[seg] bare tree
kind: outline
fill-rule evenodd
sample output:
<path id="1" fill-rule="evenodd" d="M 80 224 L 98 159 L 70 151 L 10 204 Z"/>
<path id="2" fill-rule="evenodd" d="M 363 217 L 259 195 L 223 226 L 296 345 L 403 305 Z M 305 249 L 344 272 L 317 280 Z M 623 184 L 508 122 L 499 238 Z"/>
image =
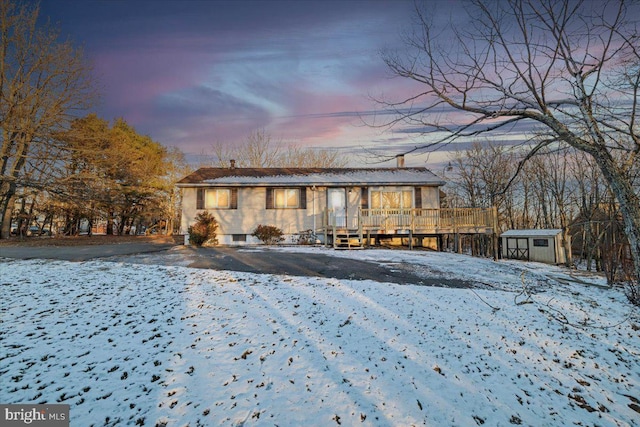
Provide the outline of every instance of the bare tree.
<path id="1" fill-rule="evenodd" d="M 452 155 L 450 164 L 455 181 L 453 187 L 456 198 L 466 206 L 475 208 L 496 206 L 498 217 L 498 227 L 510 223 L 508 215 L 513 213 L 513 186 L 507 191 L 503 191 L 515 169 L 514 155 L 506 150 L 504 146 L 488 142 L 482 144 L 478 142 L 473 144 L 469 150 L 459 151 Z M 487 254 L 490 246 L 487 236 L 478 234 L 469 237 L 473 254 Z"/>
<path id="2" fill-rule="evenodd" d="M 81 51 L 74 48 L 70 42 L 61 42 L 57 31 L 49 26 L 37 27 L 39 11 L 37 7 L 16 4 L 10 0 L 0 0 L 0 121 L 2 125 L 2 145 L 0 155 L 0 238 L 9 237 L 11 220 L 17 190 L 30 184 L 23 180 L 23 170 L 28 159 L 37 152 L 47 152 L 42 147 L 51 143 L 51 135 L 67 125 L 71 114 L 75 111 L 86 108 L 92 97 L 90 69 L 83 60 Z"/>
<path id="3" fill-rule="evenodd" d="M 390 124 L 406 123 L 419 126 L 426 133 L 433 133 L 433 141 L 415 149 L 421 149 L 489 132 L 524 129 L 536 135 L 535 143 L 525 161 L 543 148 L 562 142 L 591 156 L 617 198 L 634 261 L 635 276 L 640 277 L 640 200 L 634 188 L 630 172 L 640 157 L 640 134 L 638 130 L 638 100 L 640 85 L 640 57 L 638 24 L 640 3 L 617 0 L 601 2 L 570 0 L 509 0 L 493 2 L 473 0 L 465 4 L 470 22 L 439 29 L 426 9 L 416 8 L 417 30 L 407 38 L 407 52 L 385 55 L 384 60 L 393 73 L 420 83 L 423 91 L 398 102 L 385 102 L 386 106 L 395 110 L 397 117 Z"/>
<path id="4" fill-rule="evenodd" d="M 571 166 L 572 173 L 577 185 L 576 204 L 580 210 L 577 220 L 577 223 L 573 225 L 575 229 L 579 230 L 578 241 L 580 242 L 579 255 L 585 260 L 587 270 L 591 270 L 593 260 L 596 260 L 596 269 L 600 271 L 598 253 L 600 248 L 599 241 L 601 236 L 599 219 L 598 217 L 599 211 L 605 200 L 606 187 L 602 183 L 602 177 L 598 168 L 593 167 L 593 159 L 582 152 L 575 154 Z"/>
<path id="5" fill-rule="evenodd" d="M 508 194 L 504 190 L 515 170 L 514 155 L 506 150 L 503 146 L 489 142 L 482 144 L 478 142 L 473 144 L 471 148 L 462 152 L 456 152 L 452 157 L 452 161 L 458 172 L 458 182 L 457 186 L 462 193 L 462 198 L 468 207 L 486 207 L 497 206 L 501 219 L 504 219 L 504 212 L 508 207 Z"/>
<path id="6" fill-rule="evenodd" d="M 322 149 L 315 149 L 290 145 L 285 146 L 282 142 L 274 140 L 271 135 L 264 130 L 257 130 L 250 134 L 245 143 L 234 147 L 228 147 L 220 143 L 216 144 L 212 147 L 215 156 L 214 163 L 221 167 L 229 167 L 229 161 L 233 159 L 237 167 L 321 167 L 325 168 L 338 167 L 344 167 L 347 163 L 347 159 L 334 150 Z"/>
<path id="7" fill-rule="evenodd" d="M 218 143 L 213 146 L 213 151 L 216 158 L 213 162 L 222 167 L 229 167 L 229 161 L 234 160 L 237 167 L 273 167 L 277 165 L 282 147 L 280 142 L 276 141 L 262 128 L 251 133 L 243 144 L 231 147 Z"/>
<path id="8" fill-rule="evenodd" d="M 563 244 L 567 258 L 567 265 L 572 265 L 571 251 L 570 224 L 578 214 L 574 196 L 576 191 L 572 177 L 570 165 L 573 158 L 568 154 L 574 151 L 564 147 L 564 149 L 543 149 L 538 151 L 537 155 L 532 157 L 524 168 L 527 179 L 530 183 L 539 213 L 535 216 L 539 221 L 536 226 L 546 228 L 560 228 L 563 232 Z"/>

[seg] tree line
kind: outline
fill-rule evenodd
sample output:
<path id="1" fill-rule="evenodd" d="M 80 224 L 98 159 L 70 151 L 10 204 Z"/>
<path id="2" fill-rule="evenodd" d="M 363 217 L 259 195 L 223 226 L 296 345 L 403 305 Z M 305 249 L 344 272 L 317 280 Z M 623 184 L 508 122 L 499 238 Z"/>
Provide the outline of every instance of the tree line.
<path id="1" fill-rule="evenodd" d="M 521 163 L 528 151 L 486 141 L 474 143 L 471 148 L 454 152 L 442 173 L 450 180 L 446 187 L 445 203 L 450 206 L 487 207 L 496 206 L 498 214 L 498 222 L 502 232 L 511 229 L 562 229 L 566 243 L 571 246 L 575 259 L 569 263 L 583 263 L 586 269 L 605 272 L 610 282 L 623 282 L 633 276 L 633 265 L 628 240 L 625 235 L 622 217 L 615 195 L 592 158 L 585 153 L 566 145 L 559 145 L 540 150 L 525 162 Z M 627 170 L 629 182 L 640 194 L 640 164 L 635 164 Z"/>
<path id="2" fill-rule="evenodd" d="M 230 167 L 230 160 L 234 160 L 235 167 L 251 167 L 255 168 L 266 167 L 304 167 L 337 168 L 345 167 L 349 161 L 348 157 L 336 150 L 324 149 L 315 149 L 308 147 L 303 147 L 293 144 L 286 144 L 282 141 L 274 139 L 270 134 L 263 129 L 257 129 L 249 134 L 246 140 L 242 143 L 234 146 L 230 146 L 220 143 L 214 144 L 211 148 L 212 155 L 204 156 L 208 159 L 205 166 Z"/>

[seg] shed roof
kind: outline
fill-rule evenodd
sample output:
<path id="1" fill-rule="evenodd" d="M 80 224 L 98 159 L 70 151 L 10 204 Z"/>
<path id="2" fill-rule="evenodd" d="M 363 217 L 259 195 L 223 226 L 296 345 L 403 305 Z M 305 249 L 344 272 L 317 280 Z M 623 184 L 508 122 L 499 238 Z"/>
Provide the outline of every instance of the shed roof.
<path id="1" fill-rule="evenodd" d="M 557 235 L 562 233 L 562 229 L 523 229 L 521 230 L 509 230 L 501 234 L 501 236 L 510 237 L 553 237 Z"/>
<path id="2" fill-rule="evenodd" d="M 213 186 L 300 186 L 306 186 L 310 185 L 325 186 L 338 185 L 342 186 L 353 185 L 421 185 L 440 186 L 446 183 L 425 167 L 414 167 L 412 168 L 201 168 L 176 183 L 180 187 Z"/>

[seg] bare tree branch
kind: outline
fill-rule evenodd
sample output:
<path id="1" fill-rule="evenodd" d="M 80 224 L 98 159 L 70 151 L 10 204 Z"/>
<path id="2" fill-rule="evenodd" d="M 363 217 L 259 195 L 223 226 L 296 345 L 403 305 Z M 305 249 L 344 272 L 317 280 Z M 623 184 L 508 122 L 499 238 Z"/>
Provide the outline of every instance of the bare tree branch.
<path id="1" fill-rule="evenodd" d="M 426 150 L 456 141 L 472 140 L 483 134 L 489 135 L 514 123 L 532 124 L 527 138 L 538 141 L 517 168 L 519 173 L 524 163 L 544 147 L 561 142 L 591 155 L 617 198 L 635 263 L 635 274 L 640 277 L 640 201 L 629 172 L 640 154 L 638 128 L 638 98 L 640 62 L 638 54 L 640 3 L 611 0 L 604 3 L 578 0 L 508 0 L 497 2 L 472 1 L 464 4 L 470 21 L 465 26 L 438 26 L 431 2 L 428 10 L 416 6 L 417 27 L 407 39 L 405 52 L 384 55 L 383 59 L 393 74 L 419 83 L 422 87 L 418 94 L 382 105 L 394 108 L 397 114 L 387 125 L 417 127 L 428 140 L 404 153 Z M 616 152 L 627 152 L 629 157 L 618 156 Z"/>

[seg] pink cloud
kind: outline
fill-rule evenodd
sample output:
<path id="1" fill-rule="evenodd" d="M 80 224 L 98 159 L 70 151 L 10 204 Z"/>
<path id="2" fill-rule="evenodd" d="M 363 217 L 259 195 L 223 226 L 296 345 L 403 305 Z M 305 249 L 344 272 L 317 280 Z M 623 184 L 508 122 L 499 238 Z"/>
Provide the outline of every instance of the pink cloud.
<path id="1" fill-rule="evenodd" d="M 148 119 L 149 110 L 148 105 L 160 94 L 182 89 L 191 86 L 194 80 L 201 78 L 203 71 L 201 62 L 193 55 L 176 51 L 128 51 L 109 51 L 98 54 L 94 61 L 95 69 L 104 88 L 104 95 L 105 104 L 119 115 L 123 115 L 133 121 L 143 121 Z"/>

